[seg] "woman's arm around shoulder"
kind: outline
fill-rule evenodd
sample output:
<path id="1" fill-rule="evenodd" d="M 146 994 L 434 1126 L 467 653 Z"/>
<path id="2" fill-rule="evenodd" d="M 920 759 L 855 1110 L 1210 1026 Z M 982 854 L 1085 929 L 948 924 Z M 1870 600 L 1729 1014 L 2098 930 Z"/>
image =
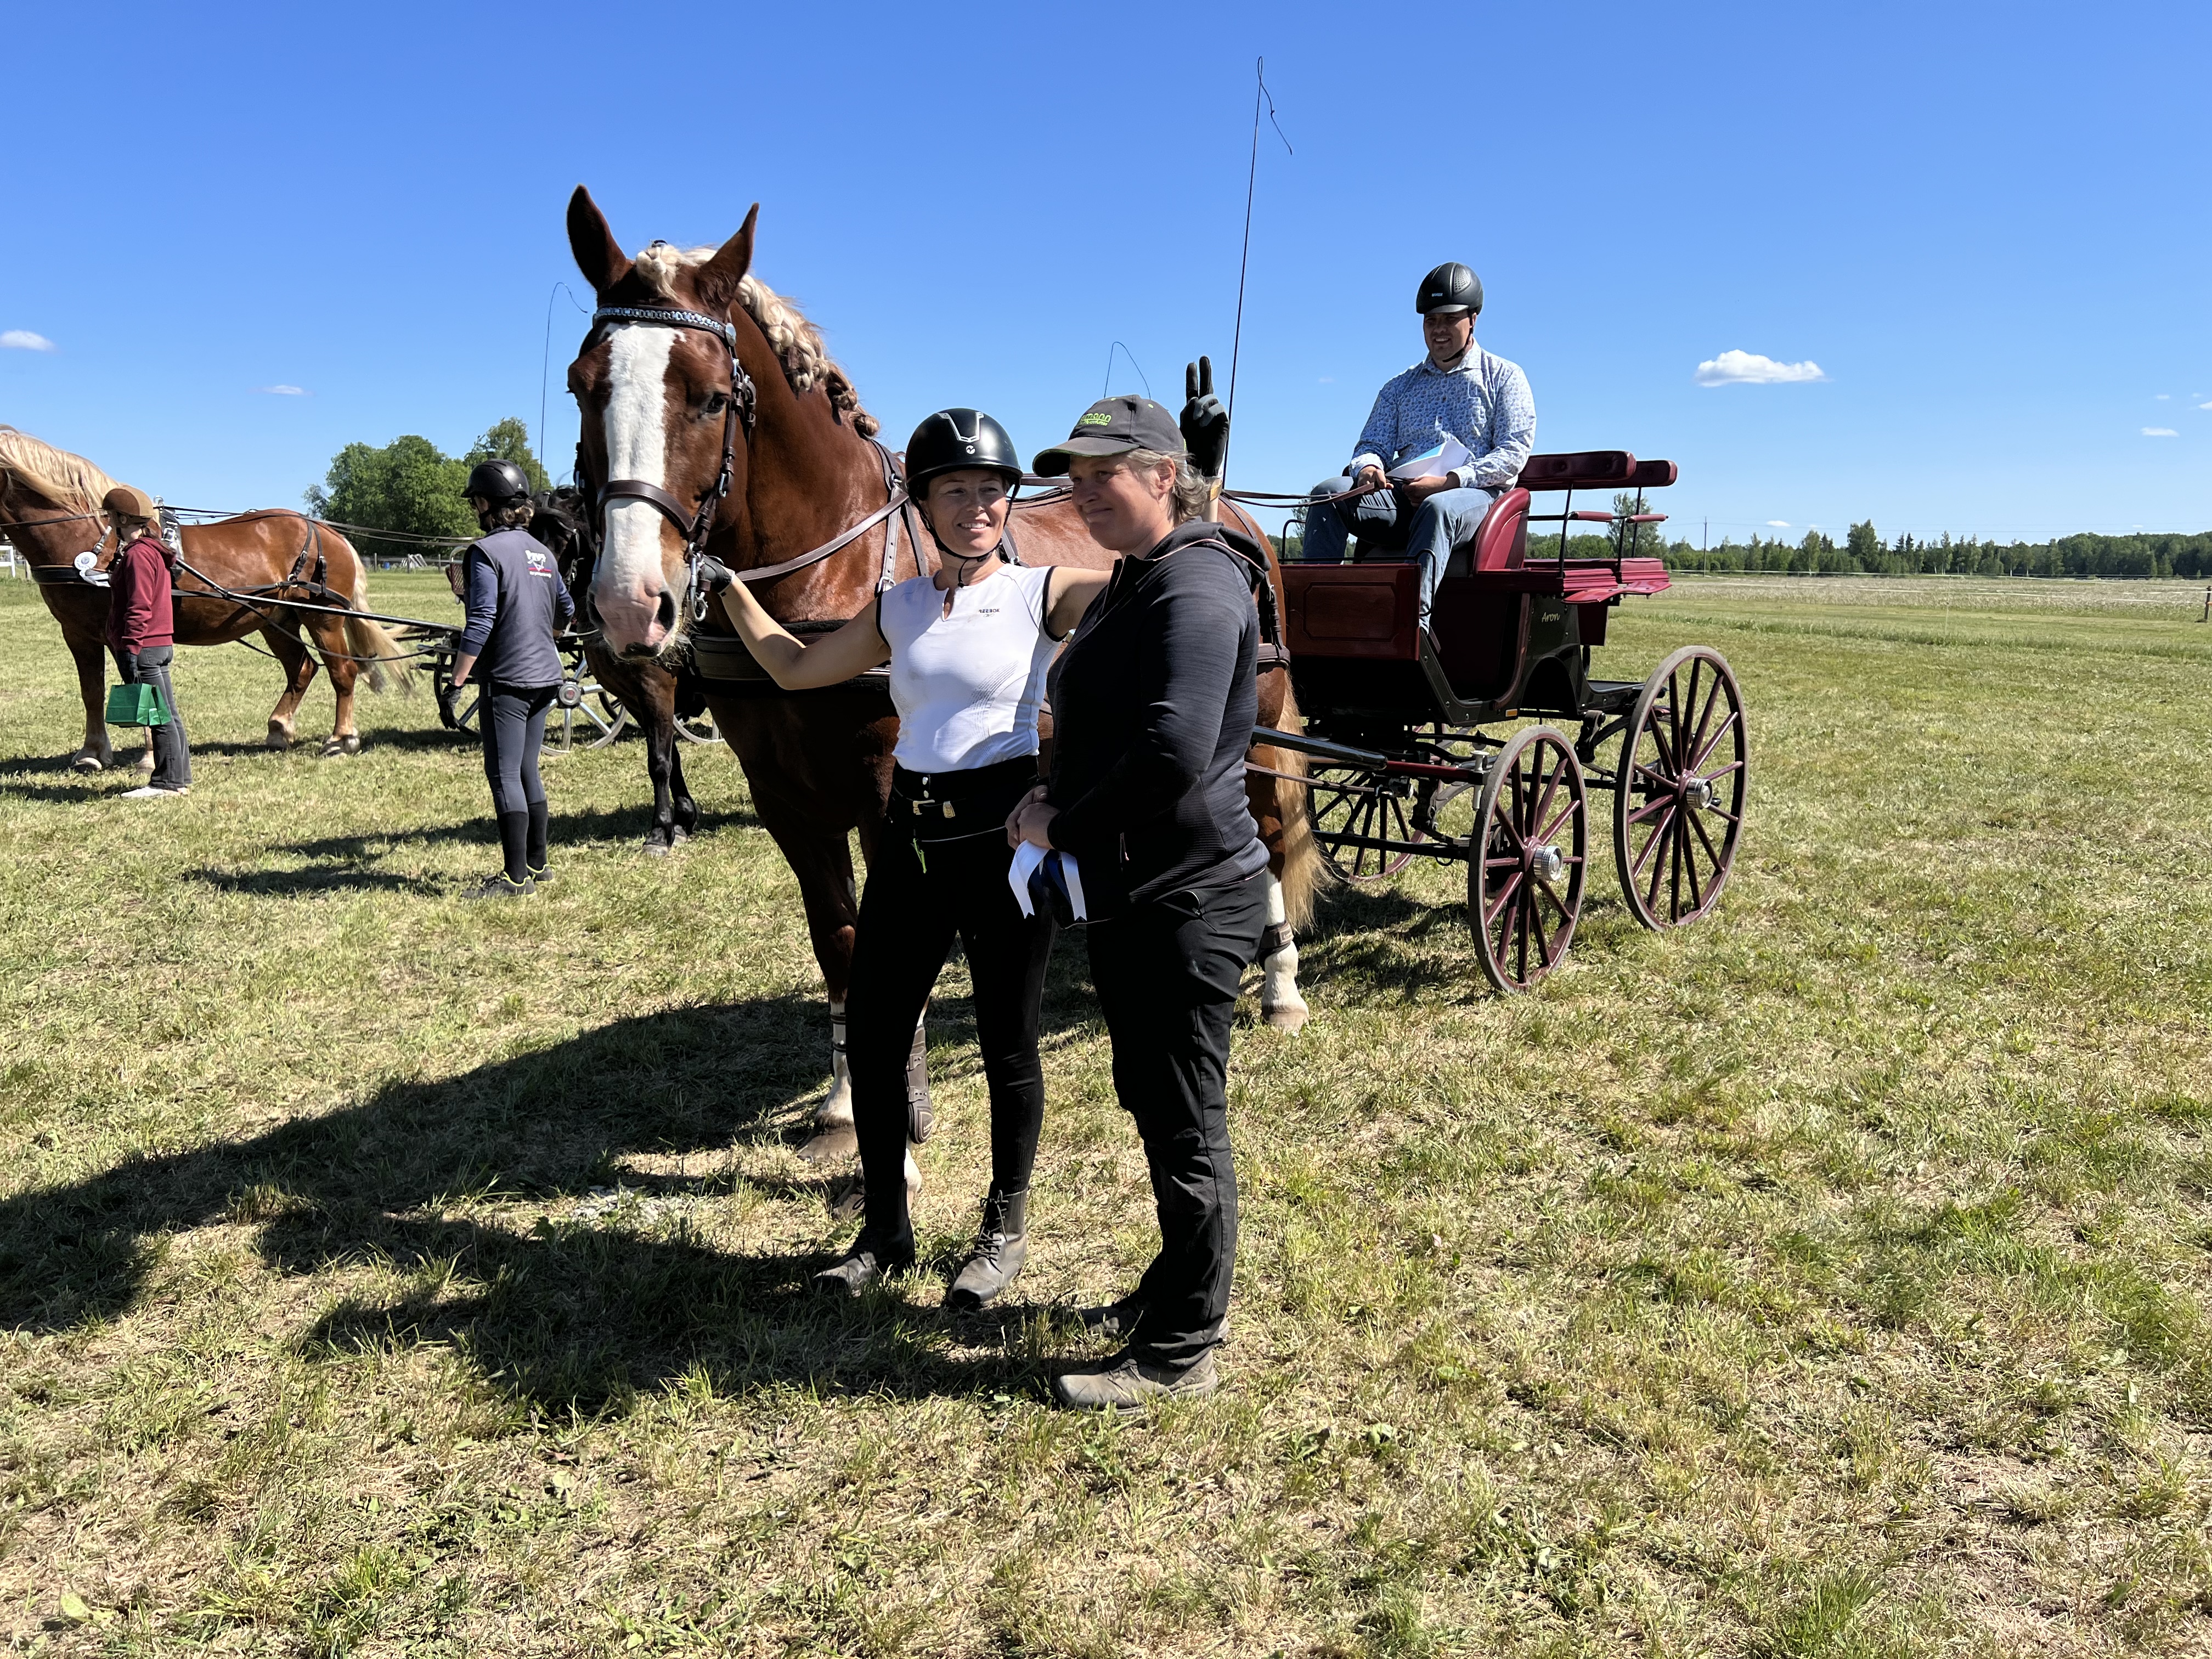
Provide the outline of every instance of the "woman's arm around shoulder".
<path id="1" fill-rule="evenodd" d="M 721 594 L 722 610 L 757 662 L 780 686 L 789 690 L 837 685 L 889 660 L 891 653 L 878 628 L 879 597 L 836 631 L 807 644 L 792 635 L 769 616 L 743 580 L 734 583 Z"/>
<path id="2" fill-rule="evenodd" d="M 1047 580 L 1045 631 L 1054 640 L 1065 640 L 1078 626 L 1091 604 L 1110 583 L 1111 570 L 1092 570 L 1065 566 L 1050 567 Z"/>

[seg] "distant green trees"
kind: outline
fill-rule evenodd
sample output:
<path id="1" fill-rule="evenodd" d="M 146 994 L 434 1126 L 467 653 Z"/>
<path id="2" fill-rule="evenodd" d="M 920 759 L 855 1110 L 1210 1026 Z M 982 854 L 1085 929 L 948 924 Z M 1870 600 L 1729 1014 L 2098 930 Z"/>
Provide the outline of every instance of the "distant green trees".
<path id="1" fill-rule="evenodd" d="M 526 425 L 518 417 L 507 417 L 489 427 L 459 459 L 447 456 L 425 437 L 405 434 L 380 447 L 358 442 L 348 445 L 333 458 L 324 483 L 305 491 L 305 501 L 318 516 L 343 524 L 400 533 L 390 539 L 366 533 L 355 538 L 361 551 L 370 558 L 392 558 L 427 550 L 416 537 L 470 538 L 479 529 L 461 494 L 471 469 L 483 459 L 504 459 L 521 467 L 536 491 L 549 488 L 550 477 L 530 448 Z"/>
<path id="2" fill-rule="evenodd" d="M 1870 521 L 1852 525 L 1840 550 L 1824 536 L 1809 531 L 1798 544 L 1753 536 L 1743 545 L 1725 538 L 1718 547 L 1702 550 L 1680 540 L 1665 550 L 1669 567 L 1686 571 L 1733 571 L 1801 574 L 1958 575 L 2118 578 L 2147 577 L 2212 578 L 2212 532 L 2112 536 L 2082 533 L 2041 544 L 2007 543 L 1943 536 L 1931 541 L 1905 534 L 1885 544 Z"/>

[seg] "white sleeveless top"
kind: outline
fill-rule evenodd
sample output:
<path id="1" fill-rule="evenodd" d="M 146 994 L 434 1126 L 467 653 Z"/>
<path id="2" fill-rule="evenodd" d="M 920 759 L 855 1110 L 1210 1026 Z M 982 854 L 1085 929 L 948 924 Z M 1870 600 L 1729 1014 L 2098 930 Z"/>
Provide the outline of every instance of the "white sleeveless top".
<path id="1" fill-rule="evenodd" d="M 983 580 L 952 590 L 952 613 L 944 614 L 945 594 L 926 575 L 902 581 L 881 594 L 878 627 L 891 651 L 889 686 L 901 723 L 894 758 L 910 771 L 925 775 L 975 769 L 1038 752 L 1037 717 L 1047 674 L 1058 645 L 1047 632 L 1044 606 L 1050 567 L 1001 566 Z"/>

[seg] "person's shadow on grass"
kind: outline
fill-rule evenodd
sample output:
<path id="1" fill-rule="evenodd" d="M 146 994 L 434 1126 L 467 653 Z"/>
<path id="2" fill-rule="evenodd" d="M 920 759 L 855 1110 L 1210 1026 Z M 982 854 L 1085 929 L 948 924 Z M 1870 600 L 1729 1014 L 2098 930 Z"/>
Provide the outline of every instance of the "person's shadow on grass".
<path id="1" fill-rule="evenodd" d="M 808 1280 L 832 1258 L 825 1252 L 744 1255 L 710 1246 L 684 1224 L 684 1200 L 732 1193 L 742 1184 L 717 1156 L 734 1138 L 801 1124 L 797 1103 L 821 1083 L 819 999 L 792 995 L 630 1018 L 441 1082 L 391 1082 L 361 1105 L 238 1141 L 131 1161 L 83 1182 L 0 1201 L 0 1326 L 51 1333 L 129 1316 L 159 1278 L 171 1235 L 225 1221 L 252 1224 L 253 1249 L 276 1272 L 304 1274 L 363 1260 L 388 1264 L 398 1281 L 391 1296 L 350 1294 L 295 1339 L 308 1355 L 450 1344 L 518 1406 L 602 1411 L 681 1375 L 702 1374 L 721 1392 L 787 1383 L 842 1391 L 986 1394 L 1040 1386 L 1045 1371 L 1022 1333 L 1036 1308 L 990 1309 L 955 1326 L 937 1310 L 878 1294 L 855 1303 L 816 1295 Z M 568 1199 L 615 1184 L 611 1159 L 638 1152 L 697 1157 L 700 1173 L 623 1179 L 627 1203 L 660 1212 L 570 1218 Z M 836 1183 L 796 1179 L 758 1189 L 821 1200 Z M 514 1215 L 535 1198 L 548 1212 L 518 1229 Z"/>

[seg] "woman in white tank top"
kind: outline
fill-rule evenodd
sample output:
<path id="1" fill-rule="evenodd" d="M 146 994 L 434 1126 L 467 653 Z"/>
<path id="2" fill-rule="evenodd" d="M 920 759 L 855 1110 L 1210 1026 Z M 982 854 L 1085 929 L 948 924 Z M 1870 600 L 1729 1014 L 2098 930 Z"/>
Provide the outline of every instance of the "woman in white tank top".
<path id="1" fill-rule="evenodd" d="M 834 686 L 888 661 L 892 699 L 901 720 L 887 829 L 869 866 L 858 922 L 847 1014 L 854 1120 L 865 1181 L 865 1220 L 855 1244 L 817 1284 L 854 1295 L 915 1260 L 908 1190 L 906 1070 L 913 1034 L 957 932 L 964 945 L 991 1103 L 993 1176 L 977 1238 L 946 1296 L 950 1306 L 977 1307 L 1000 1293 L 1025 1261 L 1027 1192 L 1042 1121 L 1043 1091 L 1036 1037 L 1042 986 L 1055 929 L 1048 914 L 1023 916 L 1007 882 L 1012 852 L 1003 829 L 1011 811 L 1037 781 L 1037 718 L 1046 673 L 1057 648 L 1108 580 L 1107 573 L 1012 563 L 1006 529 L 1023 466 L 1011 439 L 994 419 L 971 409 L 949 409 L 926 418 L 907 445 L 908 487 L 941 556 L 935 573 L 895 585 L 838 631 L 805 643 L 775 623 L 741 581 L 723 592 L 724 610 L 760 665 L 787 690 Z"/>

